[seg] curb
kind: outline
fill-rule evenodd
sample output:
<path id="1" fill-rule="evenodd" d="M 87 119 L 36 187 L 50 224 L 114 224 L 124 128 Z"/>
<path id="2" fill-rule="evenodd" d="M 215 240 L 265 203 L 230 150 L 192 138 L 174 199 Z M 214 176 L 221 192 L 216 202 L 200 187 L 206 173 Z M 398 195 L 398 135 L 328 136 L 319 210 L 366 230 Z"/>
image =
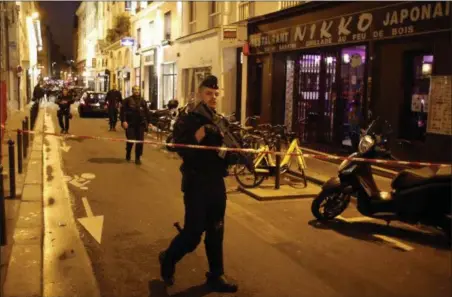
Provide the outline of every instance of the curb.
<path id="1" fill-rule="evenodd" d="M 33 297 L 42 296 L 43 236 L 43 206 L 42 202 L 43 194 L 43 136 L 38 134 L 34 138 L 26 173 L 22 196 L 19 208 L 19 213 L 14 231 L 12 249 L 7 269 L 3 292 L 5 297 Z M 38 115 L 35 127 L 35 131 L 43 131 L 44 123 L 44 118 L 43 109 L 41 109 Z"/>

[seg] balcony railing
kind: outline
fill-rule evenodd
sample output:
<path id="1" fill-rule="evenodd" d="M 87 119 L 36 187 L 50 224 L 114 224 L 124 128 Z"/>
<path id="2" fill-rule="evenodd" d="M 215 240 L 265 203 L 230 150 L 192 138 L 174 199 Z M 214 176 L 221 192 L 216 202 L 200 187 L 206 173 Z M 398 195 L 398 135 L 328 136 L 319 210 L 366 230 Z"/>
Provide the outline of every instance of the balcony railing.
<path id="1" fill-rule="evenodd" d="M 221 12 L 214 12 L 216 13 L 211 13 L 209 17 L 209 28 L 214 28 L 220 26 L 220 22 Z"/>
<path id="2" fill-rule="evenodd" d="M 285 9 L 296 6 L 297 6 L 302 4 L 307 1 L 281 1 L 281 9 Z"/>
<path id="3" fill-rule="evenodd" d="M 242 1 L 238 3 L 239 7 L 239 21 L 245 20 L 249 18 L 254 16 L 254 1 Z"/>
<path id="4" fill-rule="evenodd" d="M 189 22 L 189 34 L 192 34 L 196 32 L 196 20 L 194 21 Z"/>

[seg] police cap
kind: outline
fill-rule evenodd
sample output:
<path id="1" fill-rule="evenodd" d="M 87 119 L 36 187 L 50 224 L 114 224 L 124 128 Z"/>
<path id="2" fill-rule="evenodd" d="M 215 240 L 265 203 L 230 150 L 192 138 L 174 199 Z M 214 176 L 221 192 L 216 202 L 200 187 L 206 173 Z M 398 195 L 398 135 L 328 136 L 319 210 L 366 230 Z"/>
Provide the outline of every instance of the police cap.
<path id="1" fill-rule="evenodd" d="M 201 82 L 200 87 L 205 87 L 213 89 L 219 89 L 218 85 L 218 81 L 217 77 L 213 76 L 214 75 L 210 75 L 206 77 L 205 77 L 203 81 Z"/>

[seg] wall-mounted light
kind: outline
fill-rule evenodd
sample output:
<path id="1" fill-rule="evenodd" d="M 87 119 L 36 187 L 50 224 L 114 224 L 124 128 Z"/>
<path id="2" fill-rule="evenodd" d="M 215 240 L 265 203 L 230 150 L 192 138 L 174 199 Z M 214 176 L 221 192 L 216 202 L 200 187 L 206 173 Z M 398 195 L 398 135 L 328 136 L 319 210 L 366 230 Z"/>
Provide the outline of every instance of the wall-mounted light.
<path id="1" fill-rule="evenodd" d="M 422 74 L 425 75 L 431 75 L 432 71 L 432 65 L 428 63 L 424 63 L 423 65 L 422 63 Z"/>
<path id="2" fill-rule="evenodd" d="M 32 17 L 34 20 L 39 18 L 39 13 L 37 12 L 33 12 L 32 15 Z"/>

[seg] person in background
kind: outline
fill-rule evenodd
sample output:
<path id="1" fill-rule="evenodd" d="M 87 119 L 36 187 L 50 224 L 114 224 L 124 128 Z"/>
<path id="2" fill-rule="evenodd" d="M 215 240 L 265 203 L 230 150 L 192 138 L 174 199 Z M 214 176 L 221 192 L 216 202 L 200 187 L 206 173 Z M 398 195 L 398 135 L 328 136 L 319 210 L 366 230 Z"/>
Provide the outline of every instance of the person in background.
<path id="1" fill-rule="evenodd" d="M 118 115 L 118 107 L 119 109 L 121 102 L 122 104 L 122 97 L 121 92 L 116 89 L 116 84 L 113 83 L 111 89 L 107 92 L 106 96 L 106 100 L 108 107 L 109 122 L 110 126 L 109 131 L 116 131 L 116 126 Z"/>
<path id="2" fill-rule="evenodd" d="M 43 89 L 40 84 L 39 82 L 35 87 L 33 93 L 33 101 L 38 101 L 36 102 L 40 103 L 42 98 L 44 97 L 44 93 Z"/>
<path id="3" fill-rule="evenodd" d="M 150 115 L 147 103 L 140 95 L 140 89 L 137 85 L 132 88 L 133 94 L 124 100 L 121 106 L 120 113 L 120 118 L 122 126 L 126 131 L 126 138 L 129 140 L 136 140 L 143 141 L 145 132 L 147 128 L 150 117 Z M 141 165 L 141 158 L 143 151 L 143 143 L 136 143 L 135 150 L 135 162 L 137 165 Z M 126 160 L 130 161 L 131 157 L 131 153 L 133 146 L 133 142 L 126 142 Z"/>
<path id="4" fill-rule="evenodd" d="M 360 126 L 362 119 L 360 108 L 360 101 L 359 94 L 356 94 L 354 99 L 351 104 L 349 113 L 348 117 L 349 127 L 349 135 L 352 145 L 352 147 L 353 151 L 357 151 L 358 149 L 360 138 Z"/>
<path id="5" fill-rule="evenodd" d="M 61 130 L 61 134 L 67 134 L 69 129 L 69 124 L 71 117 L 70 108 L 74 101 L 73 97 L 69 94 L 69 91 L 67 87 L 63 87 L 62 92 L 62 94 L 56 99 L 55 103 L 59 106 L 59 110 L 57 111 L 57 115 L 59 123 Z"/>

